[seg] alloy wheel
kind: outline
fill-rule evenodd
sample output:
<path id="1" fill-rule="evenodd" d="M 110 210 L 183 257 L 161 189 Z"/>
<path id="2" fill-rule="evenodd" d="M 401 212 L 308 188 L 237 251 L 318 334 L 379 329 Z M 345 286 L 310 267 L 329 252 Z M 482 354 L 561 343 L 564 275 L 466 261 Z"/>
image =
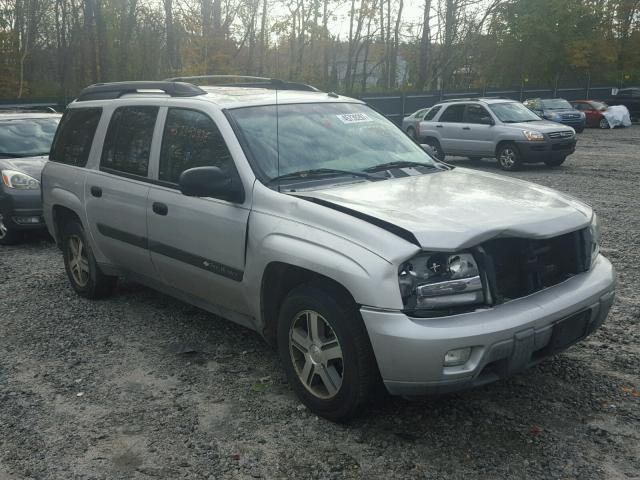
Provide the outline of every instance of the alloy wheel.
<path id="1" fill-rule="evenodd" d="M 86 249 L 82 239 L 76 235 L 71 235 L 68 242 L 69 254 L 69 268 L 74 280 L 79 287 L 83 287 L 86 286 L 89 280 L 89 264 Z"/>
<path id="2" fill-rule="evenodd" d="M 0 214 L 0 239 L 4 239 L 7 235 L 8 234 L 8 230 L 5 224 L 4 223 L 4 218 L 2 214 Z"/>
<path id="3" fill-rule="evenodd" d="M 512 169 L 516 162 L 516 152 L 512 148 L 508 147 L 501 150 L 500 154 L 499 159 L 500 164 L 506 169 Z"/>
<path id="4" fill-rule="evenodd" d="M 604 117 L 600 119 L 599 126 L 602 129 L 607 129 L 609 128 L 609 124 L 607 120 Z"/>
<path id="5" fill-rule="evenodd" d="M 298 313 L 291 325 L 289 333 L 289 350 L 296 374 L 304 387 L 319 399 L 332 399 L 339 391 L 342 384 L 344 371 L 342 349 L 336 334 L 325 318 L 317 312 L 310 310 L 305 310 Z"/>

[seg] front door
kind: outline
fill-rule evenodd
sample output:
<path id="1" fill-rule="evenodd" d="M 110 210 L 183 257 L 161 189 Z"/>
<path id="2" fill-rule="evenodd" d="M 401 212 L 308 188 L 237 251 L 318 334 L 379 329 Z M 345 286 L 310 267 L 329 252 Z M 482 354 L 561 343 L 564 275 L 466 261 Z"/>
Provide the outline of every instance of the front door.
<path id="1" fill-rule="evenodd" d="M 474 156 L 494 156 L 494 151 L 493 134 L 494 128 L 491 122 L 493 121 L 491 115 L 482 105 L 474 104 L 469 104 L 466 109 L 465 116 L 465 124 L 463 128 L 464 144 L 466 149 L 465 153 Z"/>
<path id="2" fill-rule="evenodd" d="M 245 259 L 245 244 L 250 203 L 236 204 L 220 199 L 183 196 L 178 187 L 179 176 L 186 169 L 202 166 L 217 166 L 230 175 L 237 175 L 234 162 L 222 136 L 213 120 L 205 112 L 184 108 L 168 108 L 160 153 L 157 184 L 151 186 L 147 206 L 150 251 L 152 259 L 164 282 L 172 287 L 208 302 L 242 313 L 245 309 L 241 288 Z"/>
<path id="3" fill-rule="evenodd" d="M 127 106 L 117 108 L 112 115 L 107 132 L 101 157 L 99 170 L 88 170 L 85 182 L 85 206 L 91 234 L 97 247 L 112 263 L 132 272 L 151 277 L 156 275 L 147 247 L 147 199 L 149 191 L 148 167 L 158 110 L 157 106 Z"/>

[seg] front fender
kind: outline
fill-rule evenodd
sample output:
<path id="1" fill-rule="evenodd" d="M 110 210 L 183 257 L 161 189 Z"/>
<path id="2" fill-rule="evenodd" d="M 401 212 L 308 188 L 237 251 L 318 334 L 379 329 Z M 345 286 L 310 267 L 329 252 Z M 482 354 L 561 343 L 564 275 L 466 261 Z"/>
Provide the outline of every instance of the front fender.
<path id="1" fill-rule="evenodd" d="M 380 308 L 401 309 L 402 305 L 396 270 L 388 260 L 338 235 L 282 218 L 277 219 L 277 230 L 274 230 L 274 218 L 267 214 L 253 212 L 248 244 L 247 267 L 245 271 L 247 286 L 247 302 L 256 318 L 261 318 L 259 301 L 263 275 L 269 263 L 278 262 L 306 269 L 329 278 L 342 285 L 352 296 L 357 304 Z"/>

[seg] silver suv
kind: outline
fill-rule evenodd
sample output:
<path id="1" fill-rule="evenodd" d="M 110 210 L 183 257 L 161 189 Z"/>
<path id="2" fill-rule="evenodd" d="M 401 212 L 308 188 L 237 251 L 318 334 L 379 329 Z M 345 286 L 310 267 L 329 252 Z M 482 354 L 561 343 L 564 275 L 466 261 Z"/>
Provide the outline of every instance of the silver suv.
<path id="1" fill-rule="evenodd" d="M 542 162 L 553 167 L 561 165 L 569 155 L 575 151 L 576 140 L 574 128 L 542 119 L 526 107 L 522 103 L 507 99 L 477 98 L 450 100 L 436 105 L 430 110 L 431 120 L 419 122 L 418 138 L 431 147 L 434 156 L 443 161 L 446 155 L 466 156 L 473 160 L 478 160 L 484 157 L 495 157 L 503 170 L 517 170 L 524 163 Z"/>
<path id="2" fill-rule="evenodd" d="M 320 92 L 295 90 L 298 85 L 274 82 L 256 86 L 204 87 L 178 82 L 134 82 L 89 86 L 68 108 L 60 124 L 42 180 L 45 221 L 63 253 L 69 281 L 78 294 L 92 299 L 114 292 L 118 275 L 130 278 L 259 332 L 276 347 L 293 390 L 312 411 L 331 420 L 347 420 L 374 392 L 381 381 L 391 394 L 412 396 L 453 391 L 476 386 L 519 372 L 592 333 L 607 317 L 614 295 L 615 274 L 609 261 L 599 254 L 597 219 L 589 206 L 567 195 L 519 180 L 448 166 L 433 159 L 393 124 L 358 100 Z"/>

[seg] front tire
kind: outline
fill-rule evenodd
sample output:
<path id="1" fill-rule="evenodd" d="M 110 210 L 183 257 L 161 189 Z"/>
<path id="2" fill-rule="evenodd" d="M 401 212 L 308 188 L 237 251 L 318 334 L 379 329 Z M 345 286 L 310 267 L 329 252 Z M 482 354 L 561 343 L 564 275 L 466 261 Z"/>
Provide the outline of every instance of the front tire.
<path id="1" fill-rule="evenodd" d="M 522 163 L 521 157 L 520 153 L 515 145 L 511 143 L 507 143 L 500 146 L 497 152 L 497 156 L 498 164 L 500 168 L 506 171 L 513 171 L 517 170 L 521 167 Z"/>
<path id="2" fill-rule="evenodd" d="M 576 133 L 582 133 L 584 131 L 585 127 L 583 126 L 581 127 L 576 127 L 575 129 Z"/>
<path id="3" fill-rule="evenodd" d="M 12 229 L 4 219 L 3 215 L 0 212 L 0 245 L 13 245 L 19 241 L 21 237 L 20 233 Z"/>
<path id="4" fill-rule="evenodd" d="M 339 290 L 323 283 L 309 283 L 295 288 L 287 296 L 281 306 L 278 323 L 278 351 L 293 390 L 304 404 L 314 413 L 332 421 L 345 421 L 354 416 L 371 396 L 378 382 L 379 375 L 370 342 L 359 313 L 354 302 Z"/>
<path id="5" fill-rule="evenodd" d="M 63 250 L 65 270 L 73 288 L 79 295 L 89 299 L 101 298 L 110 295 L 115 290 L 117 283 L 117 277 L 104 275 L 98 266 L 83 228 L 79 222 L 73 220 L 63 225 Z"/>

